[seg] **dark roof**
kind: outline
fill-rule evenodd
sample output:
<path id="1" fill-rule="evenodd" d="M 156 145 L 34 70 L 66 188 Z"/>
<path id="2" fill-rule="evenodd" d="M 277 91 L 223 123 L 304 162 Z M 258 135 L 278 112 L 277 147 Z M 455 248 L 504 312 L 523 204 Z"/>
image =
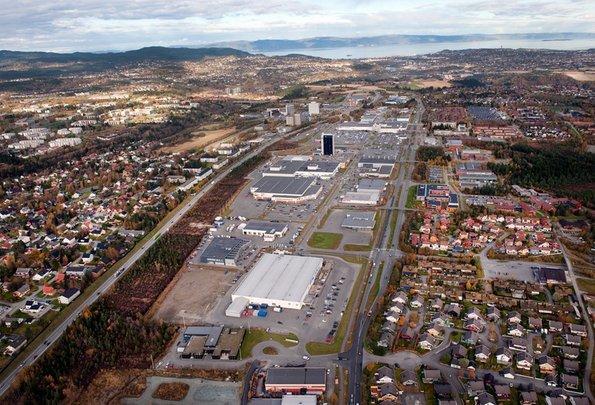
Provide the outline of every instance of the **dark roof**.
<path id="1" fill-rule="evenodd" d="M 66 298 L 70 298 L 72 297 L 80 291 L 76 288 L 68 288 L 63 292 L 62 296 Z"/>
<path id="2" fill-rule="evenodd" d="M 281 367 L 277 368 L 272 368 L 267 371 L 266 384 L 287 384 L 291 385 L 310 384 L 315 384 L 326 385 L 326 370 L 323 368 L 302 368 Z"/>

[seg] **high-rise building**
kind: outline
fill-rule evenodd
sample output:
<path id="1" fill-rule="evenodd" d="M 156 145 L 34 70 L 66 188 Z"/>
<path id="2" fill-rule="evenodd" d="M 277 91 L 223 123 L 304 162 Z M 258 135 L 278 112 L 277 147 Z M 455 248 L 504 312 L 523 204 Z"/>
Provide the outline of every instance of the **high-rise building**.
<path id="1" fill-rule="evenodd" d="M 320 104 L 317 102 L 313 101 L 308 104 L 308 113 L 311 115 L 319 115 L 320 113 Z"/>
<path id="2" fill-rule="evenodd" d="M 286 104 L 285 108 L 286 116 L 292 116 L 295 112 L 295 106 L 292 104 Z"/>
<path id="3" fill-rule="evenodd" d="M 322 155 L 329 156 L 334 154 L 334 135 L 332 134 L 325 134 L 323 133 L 321 137 L 321 147 Z"/>

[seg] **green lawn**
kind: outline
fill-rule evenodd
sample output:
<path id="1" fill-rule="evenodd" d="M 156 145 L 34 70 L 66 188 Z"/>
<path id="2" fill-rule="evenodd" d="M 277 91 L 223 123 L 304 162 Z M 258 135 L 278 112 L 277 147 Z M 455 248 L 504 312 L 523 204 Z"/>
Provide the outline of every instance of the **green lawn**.
<path id="1" fill-rule="evenodd" d="M 595 280 L 593 279 L 581 278 L 577 278 L 577 283 L 579 287 L 580 290 L 589 294 L 595 294 Z"/>
<path id="2" fill-rule="evenodd" d="M 342 239 L 342 235 L 337 233 L 323 232 L 314 232 L 308 241 L 308 245 L 313 248 L 326 249 L 333 249 L 333 250 L 338 248 Z"/>
<path id="3" fill-rule="evenodd" d="M 408 191 L 407 199 L 406 204 L 406 208 L 408 208 L 412 209 L 417 208 L 420 204 L 420 202 L 416 200 L 417 186 L 411 186 Z"/>
<path id="4" fill-rule="evenodd" d="M 261 329 L 249 329 L 246 333 L 240 349 L 242 359 L 248 358 L 251 356 L 253 347 L 261 342 L 272 340 L 280 343 L 286 347 L 291 347 L 297 345 L 298 338 L 293 332 L 286 335 L 267 332 Z"/>
<path id="5" fill-rule="evenodd" d="M 369 251 L 373 248 L 369 245 L 353 244 L 346 244 L 342 246 L 345 251 L 354 251 L 358 252 Z"/>

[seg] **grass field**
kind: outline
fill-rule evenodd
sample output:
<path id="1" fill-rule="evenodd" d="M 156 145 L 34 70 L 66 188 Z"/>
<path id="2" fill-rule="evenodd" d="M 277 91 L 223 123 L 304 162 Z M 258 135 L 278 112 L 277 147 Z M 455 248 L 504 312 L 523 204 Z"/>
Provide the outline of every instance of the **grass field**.
<path id="1" fill-rule="evenodd" d="M 417 186 L 414 185 L 409 188 L 407 196 L 406 207 L 407 208 L 411 209 L 418 208 L 420 204 L 420 202 L 416 200 Z"/>
<path id="2" fill-rule="evenodd" d="M 595 279 L 579 278 L 577 278 L 577 282 L 580 289 L 582 291 L 588 294 L 595 295 Z"/>
<path id="3" fill-rule="evenodd" d="M 308 241 L 308 245 L 313 248 L 324 249 L 331 249 L 333 250 L 338 248 L 342 239 L 342 235 L 337 233 L 323 232 L 314 232 Z"/>
<path id="4" fill-rule="evenodd" d="M 286 347 L 291 347 L 297 345 L 298 338 L 293 332 L 286 335 L 267 332 L 261 329 L 251 329 L 246 332 L 240 351 L 242 360 L 243 359 L 250 357 L 254 346 L 261 342 L 273 340 L 281 344 Z"/>

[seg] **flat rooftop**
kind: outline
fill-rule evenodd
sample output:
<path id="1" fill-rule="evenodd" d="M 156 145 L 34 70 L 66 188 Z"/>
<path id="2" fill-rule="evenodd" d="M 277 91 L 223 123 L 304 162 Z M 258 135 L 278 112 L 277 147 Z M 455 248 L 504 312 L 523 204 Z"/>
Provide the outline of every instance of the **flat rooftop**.
<path id="1" fill-rule="evenodd" d="M 342 222 L 341 226 L 347 228 L 366 228 L 373 229 L 375 222 L 375 212 L 367 211 L 356 211 L 352 212 L 347 212 Z"/>
<path id="2" fill-rule="evenodd" d="M 339 162 L 320 160 L 307 160 L 283 159 L 280 161 L 271 165 L 267 171 L 262 174 L 266 176 L 275 175 L 297 175 L 310 173 L 315 176 L 318 173 L 323 174 L 334 173 L 338 168 Z"/>
<path id="3" fill-rule="evenodd" d="M 266 384 L 285 385 L 322 385 L 326 384 L 326 369 L 322 368 L 311 368 L 289 367 L 279 367 L 277 368 L 271 368 L 267 371 Z"/>
<path id="4" fill-rule="evenodd" d="M 247 275 L 232 295 L 232 300 L 244 296 L 253 302 L 280 301 L 302 303 L 323 264 L 323 259 L 317 257 L 285 255 L 265 253 Z"/>
<path id="5" fill-rule="evenodd" d="M 206 263 L 210 260 L 216 260 L 235 259 L 243 247 L 250 242 L 243 239 L 232 237 L 215 237 L 209 244 L 201 255 L 201 262 Z"/>
<path id="6" fill-rule="evenodd" d="M 251 187 L 251 191 L 254 192 L 284 196 L 301 196 L 305 195 L 309 188 L 314 185 L 314 179 L 308 178 L 298 178 L 279 176 L 266 176 L 254 183 Z"/>
<path id="7" fill-rule="evenodd" d="M 282 232 L 287 229 L 287 224 L 285 223 L 274 222 L 253 220 L 249 220 L 246 225 L 243 229 L 245 231 L 254 231 L 270 233 Z"/>
<path id="8" fill-rule="evenodd" d="M 390 157 L 384 156 L 364 156 L 360 159 L 359 164 L 362 165 L 368 164 L 373 165 L 393 165 L 396 163 L 396 159 Z"/>

